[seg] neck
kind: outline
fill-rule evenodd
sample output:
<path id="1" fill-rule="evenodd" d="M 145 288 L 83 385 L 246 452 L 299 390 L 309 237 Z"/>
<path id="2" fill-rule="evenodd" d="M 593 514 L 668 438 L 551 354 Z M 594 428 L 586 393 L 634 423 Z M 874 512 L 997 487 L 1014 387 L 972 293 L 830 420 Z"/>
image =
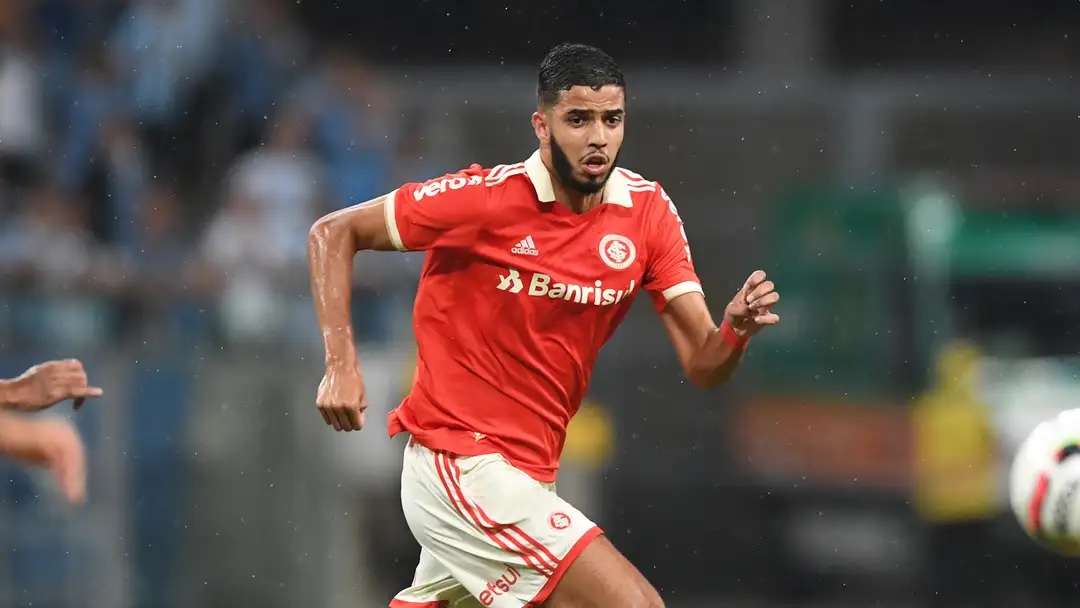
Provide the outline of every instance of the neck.
<path id="1" fill-rule="evenodd" d="M 553 180 L 553 184 L 556 196 L 556 200 L 576 213 L 580 214 L 588 211 L 602 204 L 603 200 L 603 191 L 592 194 L 583 194 L 564 187 L 557 180 Z"/>
<path id="2" fill-rule="evenodd" d="M 566 187 L 559 178 L 557 173 L 553 170 L 550 159 L 541 157 L 551 179 L 556 201 L 578 214 L 584 213 L 602 204 L 604 197 L 604 191 L 588 194 L 584 194 L 572 188 Z"/>

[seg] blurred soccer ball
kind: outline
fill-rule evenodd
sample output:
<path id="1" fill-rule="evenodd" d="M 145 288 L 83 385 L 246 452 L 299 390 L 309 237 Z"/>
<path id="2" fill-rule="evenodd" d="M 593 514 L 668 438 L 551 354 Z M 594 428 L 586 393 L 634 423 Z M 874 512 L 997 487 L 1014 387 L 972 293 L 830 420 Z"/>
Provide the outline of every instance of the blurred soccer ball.
<path id="1" fill-rule="evenodd" d="M 1028 535 L 1052 551 L 1069 556 L 1080 556 L 1080 409 L 1065 411 L 1039 424 L 1022 443 L 1013 460 L 1010 477 L 1010 500 L 1013 512 Z"/>

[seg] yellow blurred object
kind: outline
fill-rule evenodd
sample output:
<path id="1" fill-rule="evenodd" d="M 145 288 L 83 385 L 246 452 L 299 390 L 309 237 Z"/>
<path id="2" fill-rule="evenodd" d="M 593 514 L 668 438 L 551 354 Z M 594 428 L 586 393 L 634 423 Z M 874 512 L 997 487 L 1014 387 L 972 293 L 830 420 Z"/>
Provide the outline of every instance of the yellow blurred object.
<path id="1" fill-rule="evenodd" d="M 914 480 L 914 502 L 918 513 L 926 520 L 938 523 L 947 523 L 982 520 L 995 516 L 1000 511 L 996 440 L 988 407 L 977 397 L 975 385 L 980 352 L 970 344 L 959 342 L 946 346 L 938 356 L 937 384 L 916 402 L 912 412 L 915 447 Z"/>
<path id="2" fill-rule="evenodd" d="M 599 468 L 609 459 L 613 451 L 614 438 L 613 425 L 604 408 L 598 404 L 586 401 L 568 425 L 566 441 L 562 455 L 563 459 L 591 468 Z"/>

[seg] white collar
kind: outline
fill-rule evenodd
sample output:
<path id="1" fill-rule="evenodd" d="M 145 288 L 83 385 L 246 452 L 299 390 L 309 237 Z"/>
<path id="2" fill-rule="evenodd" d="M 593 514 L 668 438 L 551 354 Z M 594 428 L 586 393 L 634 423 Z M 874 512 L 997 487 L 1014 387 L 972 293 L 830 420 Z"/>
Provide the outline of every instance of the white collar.
<path id="1" fill-rule="evenodd" d="M 524 163 L 527 176 L 535 188 L 539 201 L 543 203 L 555 202 L 555 195 L 550 173 L 541 159 L 540 151 L 536 150 Z M 604 189 L 604 203 L 610 203 L 629 208 L 633 206 L 627 179 L 620 170 L 612 170 Z"/>

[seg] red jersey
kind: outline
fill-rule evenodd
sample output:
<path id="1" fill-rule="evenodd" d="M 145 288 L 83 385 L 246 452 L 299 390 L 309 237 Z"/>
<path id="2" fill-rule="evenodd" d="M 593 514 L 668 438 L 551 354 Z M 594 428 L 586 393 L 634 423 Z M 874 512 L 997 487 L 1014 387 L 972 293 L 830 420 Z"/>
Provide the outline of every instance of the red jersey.
<path id="1" fill-rule="evenodd" d="M 659 184 L 617 167 L 604 187 L 605 203 L 579 215 L 556 201 L 550 176 L 538 152 L 522 163 L 486 169 L 476 166 L 429 182 L 406 184 L 386 197 L 386 222 L 391 239 L 398 250 L 427 250 L 414 308 L 413 326 L 418 347 L 418 372 L 409 395 L 389 416 L 390 435 L 407 430 L 423 446 L 465 456 L 499 452 L 511 463 L 541 482 L 554 482 L 568 424 L 584 398 L 598 352 L 624 318 L 639 291 L 646 290 L 658 312 L 674 297 L 701 290 L 678 211 Z"/>

